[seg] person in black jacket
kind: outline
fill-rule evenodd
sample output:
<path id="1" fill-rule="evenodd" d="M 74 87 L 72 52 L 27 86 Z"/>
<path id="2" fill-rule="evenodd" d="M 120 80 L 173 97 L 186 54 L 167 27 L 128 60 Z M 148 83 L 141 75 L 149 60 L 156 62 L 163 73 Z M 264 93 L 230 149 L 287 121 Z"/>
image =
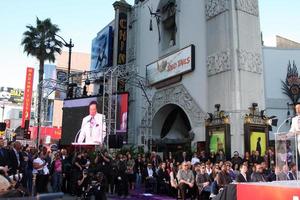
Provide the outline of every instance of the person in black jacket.
<path id="1" fill-rule="evenodd" d="M 146 192 L 152 192 L 157 193 L 157 175 L 153 166 L 152 163 L 148 163 L 146 168 L 144 170 L 143 175 L 145 184 L 145 188 Z"/>
<path id="2" fill-rule="evenodd" d="M 162 162 L 160 166 L 158 171 L 157 172 L 157 178 L 158 188 L 158 192 L 161 194 L 168 194 L 170 183 L 170 177 L 168 171 L 166 169 L 166 163 L 164 162 Z"/>
<path id="3" fill-rule="evenodd" d="M 9 151 L 9 165 L 10 171 L 8 172 L 12 175 L 17 174 L 19 172 L 23 172 L 24 170 L 24 163 L 23 154 L 21 152 L 22 145 L 21 144 L 19 141 L 16 141 L 13 145 L 13 149 Z"/>
<path id="4" fill-rule="evenodd" d="M 3 167 L 8 166 L 9 164 L 9 152 L 8 150 L 4 148 L 4 142 L 3 138 L 0 137 L 0 166 Z"/>
<path id="5" fill-rule="evenodd" d="M 236 178 L 236 182 L 249 182 L 251 181 L 250 177 L 248 173 L 248 166 L 246 164 L 242 164 L 240 167 L 240 172 L 237 176 Z"/>
<path id="6" fill-rule="evenodd" d="M 264 177 L 263 171 L 263 167 L 259 164 L 257 164 L 256 167 L 256 171 L 251 174 L 251 181 L 254 182 L 266 182 L 266 177 Z"/>
<path id="7" fill-rule="evenodd" d="M 120 159 L 118 163 L 118 171 L 117 175 L 116 188 L 118 196 L 122 196 L 127 197 L 129 193 L 128 190 L 128 177 L 126 173 L 127 166 L 126 161 L 126 156 L 124 155 L 120 155 Z"/>

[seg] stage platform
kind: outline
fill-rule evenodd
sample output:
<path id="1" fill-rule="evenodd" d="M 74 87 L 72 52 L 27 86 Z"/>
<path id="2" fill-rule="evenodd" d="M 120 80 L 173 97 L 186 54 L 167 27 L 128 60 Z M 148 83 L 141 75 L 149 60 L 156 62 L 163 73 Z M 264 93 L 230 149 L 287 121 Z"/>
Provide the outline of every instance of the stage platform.
<path id="1" fill-rule="evenodd" d="M 268 200 L 266 199 L 275 200 L 300 200 L 300 181 L 298 180 L 296 181 L 278 181 L 270 182 L 248 183 L 241 183 L 231 184 L 225 187 L 223 192 L 214 197 L 213 200 Z"/>

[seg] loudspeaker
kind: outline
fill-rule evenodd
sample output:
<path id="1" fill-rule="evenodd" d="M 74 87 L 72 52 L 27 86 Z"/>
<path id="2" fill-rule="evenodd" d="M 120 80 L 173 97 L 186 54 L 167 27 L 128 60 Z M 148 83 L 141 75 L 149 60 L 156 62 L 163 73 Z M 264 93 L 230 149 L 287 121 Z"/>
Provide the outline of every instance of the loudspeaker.
<path id="1" fill-rule="evenodd" d="M 6 123 L 4 122 L 0 122 L 0 131 L 5 131 L 6 127 Z"/>
<path id="2" fill-rule="evenodd" d="M 113 134 L 114 135 L 109 135 L 108 144 L 109 142 L 109 148 L 122 148 L 123 144 L 123 137 L 121 135 Z"/>

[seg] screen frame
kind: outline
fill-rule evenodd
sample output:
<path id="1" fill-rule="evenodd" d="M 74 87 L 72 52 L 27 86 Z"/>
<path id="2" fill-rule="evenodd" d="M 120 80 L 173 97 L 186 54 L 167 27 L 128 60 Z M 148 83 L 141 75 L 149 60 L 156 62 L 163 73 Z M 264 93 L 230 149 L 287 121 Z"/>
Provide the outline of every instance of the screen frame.
<path id="1" fill-rule="evenodd" d="M 209 155 L 211 153 L 210 150 L 210 144 L 211 138 L 210 134 L 215 131 L 224 131 L 224 152 L 225 150 L 224 154 L 226 157 L 226 159 L 231 159 L 231 143 L 230 128 L 230 124 L 221 124 L 217 125 L 209 125 L 205 127 L 206 131 L 206 151 Z M 216 154 L 219 152 L 215 152 Z"/>
<path id="2" fill-rule="evenodd" d="M 124 129 L 125 131 L 120 132 L 115 131 L 115 133 L 122 136 L 123 138 L 123 143 L 125 143 L 127 144 L 129 125 L 129 116 L 130 112 L 129 109 L 129 105 L 130 93 L 126 91 L 124 92 L 119 92 L 112 94 L 115 95 L 115 94 L 120 95 L 127 94 L 127 114 L 126 129 Z M 62 110 L 64 111 L 65 108 L 71 109 L 72 107 L 73 106 L 65 106 L 65 102 L 70 101 L 74 101 L 78 100 L 79 101 L 85 99 L 90 99 L 95 98 L 97 102 L 99 107 L 101 110 L 100 114 L 103 114 L 102 107 L 102 103 L 101 103 L 98 101 L 100 98 L 103 103 L 103 95 L 97 94 L 99 95 L 93 95 L 82 97 L 69 99 L 64 99 Z M 66 127 L 65 128 L 62 124 L 62 134 L 61 139 L 66 138 L 62 135 L 64 135 L 64 131 Z M 64 144 L 62 145 L 67 145 L 70 143 L 68 142 L 64 140 L 65 141 L 60 141 Z M 106 143 L 106 140 L 108 139 L 104 139 L 103 143 Z M 64 121 L 64 112 L 62 121 Z M 85 107 L 83 106 L 76 106 L 78 107 Z M 74 135 L 72 139 L 76 136 Z M 75 106 L 74 106 L 75 109 L 77 107 Z M 120 124 L 121 126 L 121 122 L 120 120 Z M 108 137 L 107 135 L 104 137 Z M 70 145 L 72 143 L 71 141 Z M 86 106 L 88 106 L 87 104 Z M 106 126 L 107 128 L 107 125 Z"/>
<path id="3" fill-rule="evenodd" d="M 250 150 L 251 140 L 250 141 L 251 133 L 254 132 L 258 132 L 265 133 L 266 143 L 266 151 L 269 147 L 269 132 L 268 127 L 267 125 L 255 124 L 244 124 L 244 153 L 247 152 L 249 152 L 251 154 Z"/>

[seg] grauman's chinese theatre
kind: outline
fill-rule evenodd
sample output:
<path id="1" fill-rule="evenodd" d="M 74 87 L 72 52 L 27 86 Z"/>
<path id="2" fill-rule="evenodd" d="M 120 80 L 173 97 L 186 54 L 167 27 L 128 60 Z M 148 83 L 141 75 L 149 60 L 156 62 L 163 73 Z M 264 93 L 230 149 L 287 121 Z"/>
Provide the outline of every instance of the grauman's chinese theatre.
<path id="1" fill-rule="evenodd" d="M 205 149 L 217 151 L 221 148 L 230 156 L 231 152 L 236 151 L 242 152 L 246 149 L 245 124 L 257 124 L 251 119 L 247 121 L 245 116 L 255 115 L 260 108 L 264 108 L 264 90 L 261 37 L 260 32 L 258 4 L 257 0 L 191 0 L 187 1 L 179 0 L 150 0 L 142 1 L 136 0 L 132 7 L 123 0 L 114 2 L 115 16 L 114 22 L 107 25 L 112 27 L 114 32 L 113 59 L 113 65 L 125 64 L 132 71 L 136 72 L 145 79 L 145 84 L 138 88 L 127 83 L 125 90 L 129 92 L 128 135 L 128 143 L 146 147 L 158 151 L 179 151 L 185 149 Z M 262 119 L 257 125 L 266 126 Z"/>

